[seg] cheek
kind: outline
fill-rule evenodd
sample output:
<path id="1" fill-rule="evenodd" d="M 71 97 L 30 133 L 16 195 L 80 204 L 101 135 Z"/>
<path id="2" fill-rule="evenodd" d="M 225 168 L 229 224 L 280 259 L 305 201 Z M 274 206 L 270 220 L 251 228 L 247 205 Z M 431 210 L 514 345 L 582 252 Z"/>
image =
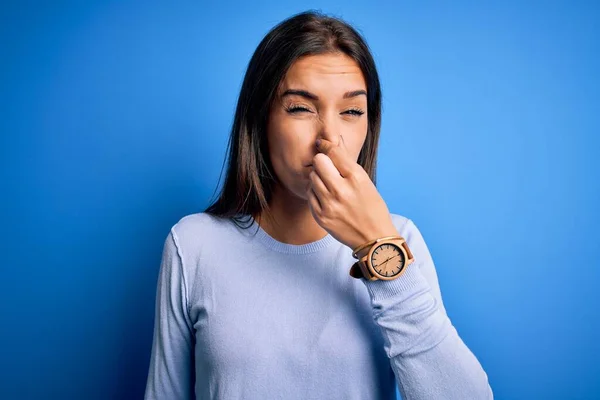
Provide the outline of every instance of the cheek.
<path id="1" fill-rule="evenodd" d="M 269 143 L 269 151 L 273 167 L 277 169 L 280 174 L 282 168 L 301 171 L 302 165 L 310 155 L 311 144 L 314 144 L 313 124 L 303 121 L 283 118 L 273 120 L 269 127 L 268 137 Z"/>
<path id="2" fill-rule="evenodd" d="M 360 124 L 361 126 L 356 128 L 344 135 L 344 142 L 348 150 L 355 161 L 357 161 L 361 150 L 365 142 L 366 138 L 367 128 L 367 124 Z"/>

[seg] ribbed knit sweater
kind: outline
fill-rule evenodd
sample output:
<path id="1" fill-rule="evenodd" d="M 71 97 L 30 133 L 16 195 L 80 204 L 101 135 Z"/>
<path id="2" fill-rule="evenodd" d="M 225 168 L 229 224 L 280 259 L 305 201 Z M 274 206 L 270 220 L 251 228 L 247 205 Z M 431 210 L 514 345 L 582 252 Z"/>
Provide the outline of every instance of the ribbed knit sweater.
<path id="1" fill-rule="evenodd" d="M 348 272 L 354 261 L 352 250 L 329 234 L 319 240 L 301 245 L 286 244 L 271 237 L 251 218 L 251 228 L 242 229 L 230 219 L 218 218 L 205 213 L 184 216 L 172 227 L 165 240 L 157 283 L 153 340 L 145 399 L 241 399 L 254 400 L 277 399 L 362 400 L 395 399 L 396 386 L 404 399 L 448 399 L 473 400 L 494 398 L 487 377 L 478 360 L 459 336 L 445 310 L 433 260 L 422 235 L 412 219 L 392 213 L 392 219 L 398 231 L 406 240 L 415 260 L 399 278 L 390 281 L 355 279 Z"/>

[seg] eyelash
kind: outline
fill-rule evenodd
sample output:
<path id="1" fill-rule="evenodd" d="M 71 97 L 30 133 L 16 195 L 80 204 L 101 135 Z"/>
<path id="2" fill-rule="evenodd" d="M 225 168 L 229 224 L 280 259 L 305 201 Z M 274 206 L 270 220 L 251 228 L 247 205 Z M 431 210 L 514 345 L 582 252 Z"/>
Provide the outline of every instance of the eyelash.
<path id="1" fill-rule="evenodd" d="M 304 107 L 298 106 L 288 106 L 290 107 L 286 107 L 286 111 L 291 114 L 293 114 L 299 112 L 310 112 L 310 110 Z M 357 116 L 360 116 L 364 114 L 364 111 L 358 108 L 352 108 L 344 112 L 346 113 L 350 112 L 351 113 L 347 115 Z"/>

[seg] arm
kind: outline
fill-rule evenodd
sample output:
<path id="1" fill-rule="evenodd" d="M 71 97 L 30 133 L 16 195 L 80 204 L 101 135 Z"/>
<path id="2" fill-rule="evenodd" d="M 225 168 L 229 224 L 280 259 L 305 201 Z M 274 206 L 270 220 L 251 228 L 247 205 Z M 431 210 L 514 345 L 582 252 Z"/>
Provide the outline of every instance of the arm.
<path id="1" fill-rule="evenodd" d="M 401 233 L 416 259 L 399 278 L 389 281 L 371 281 L 361 278 L 367 289 L 371 298 L 374 320 L 381 329 L 384 340 L 384 346 L 397 380 L 399 390 L 404 400 L 427 399 L 492 399 L 493 395 L 487 376 L 475 356 L 462 341 L 447 315 L 442 300 L 433 261 L 421 234 L 412 220 L 408 220 Z"/>
<path id="2" fill-rule="evenodd" d="M 156 292 L 154 331 L 149 370 L 144 398 L 148 400 L 153 399 L 194 399 L 194 347 L 193 324 L 188 314 L 187 301 L 187 286 L 183 270 L 182 257 L 175 232 L 172 228 L 165 241 L 162 256 Z"/>

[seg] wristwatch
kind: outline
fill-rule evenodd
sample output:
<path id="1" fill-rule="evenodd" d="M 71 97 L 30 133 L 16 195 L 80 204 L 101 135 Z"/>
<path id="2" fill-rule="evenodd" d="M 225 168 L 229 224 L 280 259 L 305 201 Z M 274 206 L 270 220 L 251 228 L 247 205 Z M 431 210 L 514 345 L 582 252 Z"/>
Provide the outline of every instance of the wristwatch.
<path id="1" fill-rule="evenodd" d="M 370 281 L 379 280 L 392 280 L 401 276 L 409 265 L 414 262 L 414 258 L 404 238 L 397 236 L 392 239 L 388 237 L 374 240 L 367 254 L 360 258 L 352 266 L 349 272 L 351 276 L 358 279 L 364 278 Z M 353 254 L 356 259 L 356 250 Z"/>

